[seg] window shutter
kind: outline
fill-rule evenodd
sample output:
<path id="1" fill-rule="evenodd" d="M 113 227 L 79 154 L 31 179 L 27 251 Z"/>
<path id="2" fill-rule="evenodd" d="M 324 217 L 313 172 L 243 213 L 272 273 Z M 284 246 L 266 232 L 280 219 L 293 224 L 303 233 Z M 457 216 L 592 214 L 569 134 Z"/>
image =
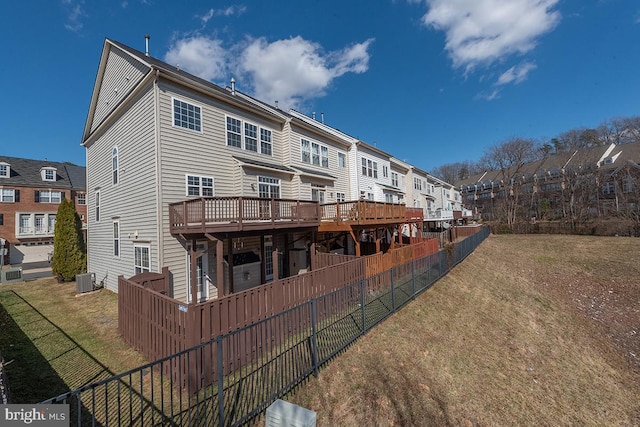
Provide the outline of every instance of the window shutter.
<path id="1" fill-rule="evenodd" d="M 16 189 L 15 191 L 14 189 L 14 200 L 15 202 L 19 202 L 20 200 L 20 190 Z"/>
<path id="2" fill-rule="evenodd" d="M 64 200 L 65 198 L 65 192 L 63 191 L 61 191 L 61 200 Z"/>
<path id="3" fill-rule="evenodd" d="M 0 213 L 0 226 L 4 225 L 3 219 L 3 215 L 5 214 Z M 1 253 L 0 256 L 2 256 Z"/>

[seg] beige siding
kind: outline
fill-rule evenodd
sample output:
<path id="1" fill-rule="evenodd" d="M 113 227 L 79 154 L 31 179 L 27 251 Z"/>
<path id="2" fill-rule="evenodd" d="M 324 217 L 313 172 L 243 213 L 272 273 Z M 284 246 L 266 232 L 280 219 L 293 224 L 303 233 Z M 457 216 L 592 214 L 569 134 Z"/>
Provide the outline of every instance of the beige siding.
<path id="1" fill-rule="evenodd" d="M 347 151 L 346 147 L 325 136 L 322 132 L 313 133 L 294 125 L 290 127 L 289 147 L 290 159 L 290 165 L 294 167 L 298 166 L 305 169 L 316 171 L 319 175 L 328 174 L 337 179 L 328 179 L 316 177 L 304 176 L 297 180 L 299 187 L 295 189 L 300 193 L 293 198 L 299 198 L 305 200 L 311 200 L 311 184 L 324 186 L 326 193 L 325 203 L 335 202 L 335 196 L 336 192 L 342 192 L 349 195 L 349 167 L 341 168 L 338 167 L 338 151 L 346 155 Z M 317 166 L 310 163 L 303 162 L 302 158 L 301 139 L 304 139 L 328 148 L 328 167 Z"/>
<path id="2" fill-rule="evenodd" d="M 258 173 L 250 168 L 242 168 L 232 156 L 237 156 L 270 163 L 280 163 L 282 158 L 282 133 L 280 124 L 268 121 L 199 94 L 185 90 L 169 83 L 161 82 L 159 86 L 159 119 L 161 150 L 160 156 L 161 170 L 161 197 L 164 250 L 163 266 L 167 266 L 173 272 L 174 298 L 186 299 L 187 268 L 185 250 L 181 242 L 169 232 L 168 204 L 190 198 L 186 194 L 185 178 L 186 174 L 211 177 L 214 179 L 214 196 L 257 196 L 257 192 L 251 188 L 251 182 L 256 182 Z M 272 156 L 263 155 L 228 146 L 226 142 L 226 115 L 272 130 Z M 196 105 L 201 108 L 202 120 L 202 131 L 198 132 L 173 126 L 172 104 L 174 98 Z M 288 177 L 280 176 L 283 180 L 281 194 L 285 195 L 290 193 Z M 274 174 L 260 171 L 260 175 L 274 176 Z"/>
<path id="3" fill-rule="evenodd" d="M 116 47 L 112 47 L 109 54 L 102 82 L 97 100 L 96 107 L 91 127 L 92 133 L 104 119 L 141 80 L 149 70 L 147 66 L 134 59 Z"/>
<path id="4" fill-rule="evenodd" d="M 135 100 L 130 109 L 87 148 L 88 242 L 88 271 L 95 273 L 97 281 L 105 280 L 105 286 L 113 290 L 117 290 L 117 276 L 122 275 L 129 277 L 134 275 L 134 244 L 141 243 L 150 245 L 151 271 L 159 271 L 157 234 L 158 226 L 156 219 L 155 188 L 155 147 L 153 111 L 153 91 L 150 87 Z M 120 221 L 120 257 L 115 257 L 113 253 L 113 220 Z M 118 183 L 114 186 L 112 175 L 112 151 L 113 147 L 118 147 Z M 100 221 L 96 223 L 95 196 L 97 188 L 100 192 Z"/>

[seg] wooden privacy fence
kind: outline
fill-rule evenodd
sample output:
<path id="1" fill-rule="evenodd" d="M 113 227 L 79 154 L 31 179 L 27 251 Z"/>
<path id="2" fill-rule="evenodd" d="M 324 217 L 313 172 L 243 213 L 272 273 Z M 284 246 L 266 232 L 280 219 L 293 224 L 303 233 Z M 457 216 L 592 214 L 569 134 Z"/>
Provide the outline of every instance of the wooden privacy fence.
<path id="1" fill-rule="evenodd" d="M 348 261 L 302 274 L 278 280 L 234 294 L 192 305 L 186 304 L 120 276 L 118 282 L 119 330 L 126 342 L 141 351 L 147 359 L 153 361 L 179 352 L 264 319 L 334 290 L 365 279 L 365 258 L 355 258 Z M 171 359 L 180 366 L 167 367 L 166 372 L 172 372 L 177 382 L 188 380 L 188 365 L 194 363 L 178 359 Z M 227 362 L 231 370 L 243 361 Z M 202 383 L 190 378 L 189 384 L 200 387 Z"/>

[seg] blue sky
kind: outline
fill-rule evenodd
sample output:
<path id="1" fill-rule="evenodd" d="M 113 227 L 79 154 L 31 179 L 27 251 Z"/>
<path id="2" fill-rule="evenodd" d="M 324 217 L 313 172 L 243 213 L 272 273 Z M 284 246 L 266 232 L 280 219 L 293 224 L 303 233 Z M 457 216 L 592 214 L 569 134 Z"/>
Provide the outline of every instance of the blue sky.
<path id="1" fill-rule="evenodd" d="M 324 113 L 326 123 L 428 171 L 443 164 L 479 158 L 487 147 L 516 136 L 546 140 L 573 128 L 594 127 L 609 119 L 640 115 L 640 3 L 635 0 L 454 0 L 308 1 L 246 2 L 133 0 L 104 1 L 64 0 L 3 1 L 0 7 L 0 32 L 3 48 L 0 75 L 3 99 L 0 103 L 0 155 L 85 163 L 85 154 L 80 142 L 105 36 L 144 51 L 144 34 L 151 34 L 150 54 L 224 86 L 234 76 L 237 88 L 272 104 L 277 100 L 281 108 L 293 107 L 307 115 Z"/>

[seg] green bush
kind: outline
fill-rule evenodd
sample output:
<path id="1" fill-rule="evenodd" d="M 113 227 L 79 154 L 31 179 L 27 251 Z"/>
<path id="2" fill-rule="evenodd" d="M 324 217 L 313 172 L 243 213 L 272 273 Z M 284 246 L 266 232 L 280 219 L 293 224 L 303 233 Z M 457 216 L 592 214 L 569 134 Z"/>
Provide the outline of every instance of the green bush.
<path id="1" fill-rule="evenodd" d="M 54 233 L 54 247 L 52 263 L 52 270 L 54 275 L 56 275 L 59 281 L 70 281 L 74 280 L 76 275 L 86 272 L 86 253 L 82 233 L 80 219 L 76 211 L 74 202 L 64 199 L 61 203 L 57 211 Z"/>

